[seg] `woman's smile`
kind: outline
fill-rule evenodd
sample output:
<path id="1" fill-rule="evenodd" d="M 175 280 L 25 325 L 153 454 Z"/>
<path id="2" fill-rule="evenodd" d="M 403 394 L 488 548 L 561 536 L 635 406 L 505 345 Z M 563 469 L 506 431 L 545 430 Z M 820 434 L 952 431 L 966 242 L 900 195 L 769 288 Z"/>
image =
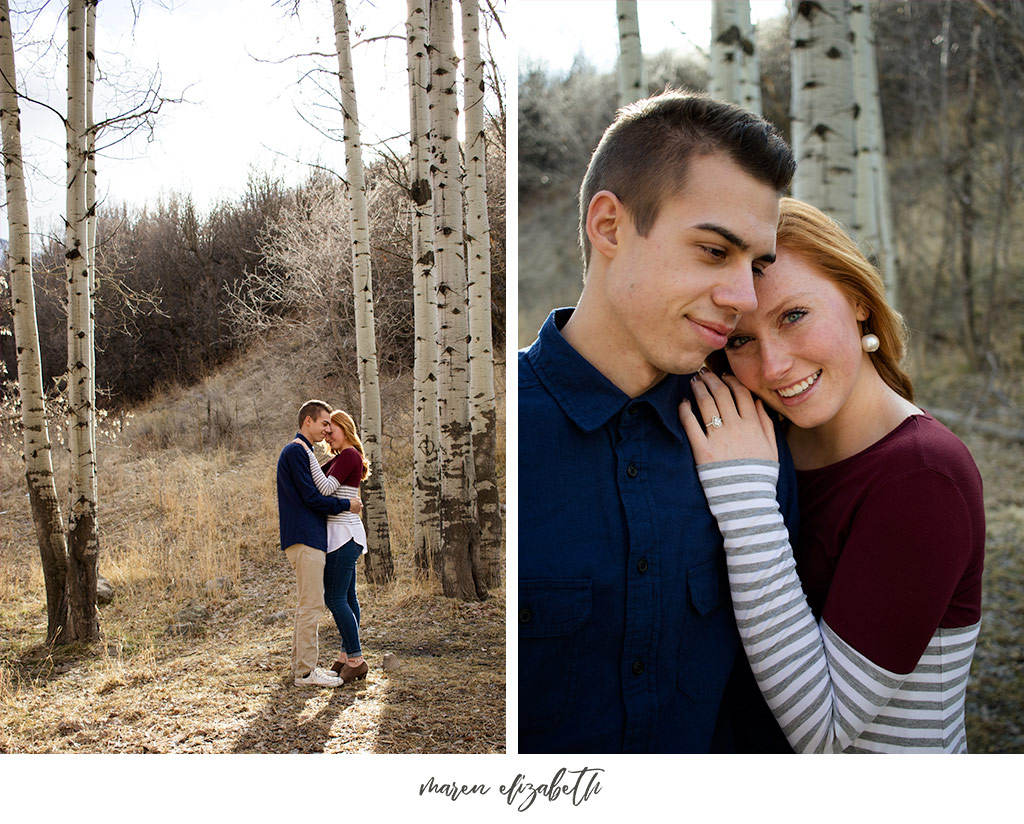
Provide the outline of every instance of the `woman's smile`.
<path id="1" fill-rule="evenodd" d="M 777 394 L 781 396 L 784 401 L 796 398 L 801 396 L 816 384 L 821 375 L 823 370 L 819 369 L 813 374 L 797 383 L 781 389 L 776 389 Z"/>

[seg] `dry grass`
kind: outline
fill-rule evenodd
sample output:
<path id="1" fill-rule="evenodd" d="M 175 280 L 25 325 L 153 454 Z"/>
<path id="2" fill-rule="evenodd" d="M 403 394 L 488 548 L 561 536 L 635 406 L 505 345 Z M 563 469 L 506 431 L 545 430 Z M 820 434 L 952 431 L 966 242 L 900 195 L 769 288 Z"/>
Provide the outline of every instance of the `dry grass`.
<path id="1" fill-rule="evenodd" d="M 278 451 L 295 430 L 294 409 L 311 395 L 358 410 L 358 402 L 329 384 L 314 385 L 281 348 L 236 362 L 192 389 L 170 388 L 155 401 L 104 423 L 99 451 L 101 572 L 116 588 L 115 602 L 100 609 L 104 641 L 91 647 L 46 648 L 43 581 L 17 451 L 5 430 L 0 471 L 0 753 L 126 752 L 205 753 L 369 752 L 494 753 L 505 749 L 505 596 L 498 590 L 484 603 L 462 603 L 443 598 L 430 583 L 415 579 L 409 550 L 412 527 L 411 496 L 405 493 L 411 470 L 407 382 L 385 382 L 387 491 L 397 581 L 380 588 L 359 580 L 363 645 L 372 668 L 366 681 L 335 690 L 294 688 L 289 677 L 294 576 L 278 546 L 274 472 Z M 321 664 L 328 664 L 337 648 L 338 635 L 328 612 L 320 625 Z M 399 657 L 400 669 L 385 674 L 380 661 L 387 651 Z M 66 481 L 65 457 L 57 449 L 58 491 Z"/>
<path id="2" fill-rule="evenodd" d="M 954 424 L 951 428 L 969 448 L 983 477 L 986 519 L 986 552 L 982 600 L 982 626 L 967 688 L 966 717 L 969 750 L 974 753 L 1024 753 L 1024 601 L 1020 583 L 1024 578 L 1024 555 L 1021 550 L 1024 533 L 1024 489 L 1018 480 L 1024 476 L 1024 443 L 985 435 L 966 426 Z M 1011 364 L 996 376 L 971 372 L 958 352 L 948 350 L 912 368 L 918 403 L 926 409 L 943 408 L 965 413 L 972 409 L 979 420 L 1019 430 L 1024 400 L 1024 385 L 1018 377 L 1022 364 Z"/>

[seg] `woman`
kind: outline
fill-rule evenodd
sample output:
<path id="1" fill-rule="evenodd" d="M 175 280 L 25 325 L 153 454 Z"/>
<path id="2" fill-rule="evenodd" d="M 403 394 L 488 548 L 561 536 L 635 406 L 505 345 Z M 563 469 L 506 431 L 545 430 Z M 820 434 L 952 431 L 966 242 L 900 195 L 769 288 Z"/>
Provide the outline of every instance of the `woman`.
<path id="1" fill-rule="evenodd" d="M 334 618 L 342 639 L 342 650 L 332 668 L 345 683 L 366 678 L 368 666 L 362 654 L 359 638 L 360 611 L 356 593 L 356 561 L 366 550 L 367 542 L 364 527 L 358 515 L 347 511 L 327 518 L 328 549 L 324 573 L 324 600 Z M 335 410 L 331 415 L 331 432 L 325 437 L 332 459 L 321 468 L 314 452 L 307 449 L 314 483 L 322 494 L 352 499 L 358 497 L 358 485 L 369 475 L 370 465 L 364 454 L 352 417 L 344 410 Z"/>
<path id="2" fill-rule="evenodd" d="M 911 382 L 900 367 L 906 337 L 901 318 L 885 303 L 881 277 L 836 223 L 814 207 L 788 198 L 782 200 L 776 260 L 756 283 L 758 310 L 741 320 L 724 350 L 732 373 L 721 379 L 704 370 L 693 379 L 694 395 L 706 432 L 685 400 L 679 410 L 711 509 L 723 534 L 734 607 L 741 638 L 759 686 L 794 750 L 801 752 L 878 751 L 966 751 L 963 698 L 979 628 L 985 530 L 981 478 L 965 446 L 937 421 L 914 405 Z M 797 471 L 801 525 L 793 550 L 774 499 L 778 467 L 774 427 L 764 404 L 779 412 Z"/>

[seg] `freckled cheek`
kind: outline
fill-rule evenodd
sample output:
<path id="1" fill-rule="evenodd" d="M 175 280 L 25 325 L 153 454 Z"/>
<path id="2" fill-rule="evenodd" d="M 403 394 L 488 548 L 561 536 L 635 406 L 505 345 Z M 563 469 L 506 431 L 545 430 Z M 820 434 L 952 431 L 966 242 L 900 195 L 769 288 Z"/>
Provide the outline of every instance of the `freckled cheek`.
<path id="1" fill-rule="evenodd" d="M 761 381 L 762 370 L 760 368 L 760 358 L 742 354 L 727 355 L 730 370 L 751 391 L 758 391 Z"/>

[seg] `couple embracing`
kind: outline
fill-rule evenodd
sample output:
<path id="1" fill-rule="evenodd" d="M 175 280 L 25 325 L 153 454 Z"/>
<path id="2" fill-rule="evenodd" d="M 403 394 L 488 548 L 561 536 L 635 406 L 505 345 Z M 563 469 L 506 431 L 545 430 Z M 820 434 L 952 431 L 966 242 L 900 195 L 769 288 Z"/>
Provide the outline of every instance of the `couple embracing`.
<path id="1" fill-rule="evenodd" d="M 281 546 L 296 574 L 298 597 L 295 613 L 292 648 L 292 675 L 295 685 L 336 687 L 366 677 L 369 668 L 362 654 L 359 638 L 360 611 L 356 593 L 356 561 L 368 550 L 365 531 L 359 515 L 363 505 L 358 496 L 360 482 L 368 476 L 370 467 L 350 414 L 342 410 L 334 410 L 321 399 L 304 402 L 298 413 L 299 428 L 294 440 L 283 448 L 277 466 L 277 490 L 280 524 Z M 318 668 L 318 623 L 325 606 L 331 611 L 341 638 L 341 651 L 329 671 Z M 321 466 L 312 447 L 319 442 L 325 442 L 332 458 Z"/>
<path id="2" fill-rule="evenodd" d="M 985 528 L 980 474 L 963 443 L 915 403 L 911 381 L 901 366 L 907 333 L 900 316 L 886 303 L 881 275 L 839 225 L 815 207 L 782 195 L 796 168 L 791 151 L 773 127 L 758 116 L 705 96 L 670 92 L 622 108 L 592 156 L 580 193 L 580 235 L 586 276 L 577 306 L 552 312 L 532 346 L 519 353 L 519 748 L 521 752 L 965 752 L 964 694 L 979 629 Z"/>

